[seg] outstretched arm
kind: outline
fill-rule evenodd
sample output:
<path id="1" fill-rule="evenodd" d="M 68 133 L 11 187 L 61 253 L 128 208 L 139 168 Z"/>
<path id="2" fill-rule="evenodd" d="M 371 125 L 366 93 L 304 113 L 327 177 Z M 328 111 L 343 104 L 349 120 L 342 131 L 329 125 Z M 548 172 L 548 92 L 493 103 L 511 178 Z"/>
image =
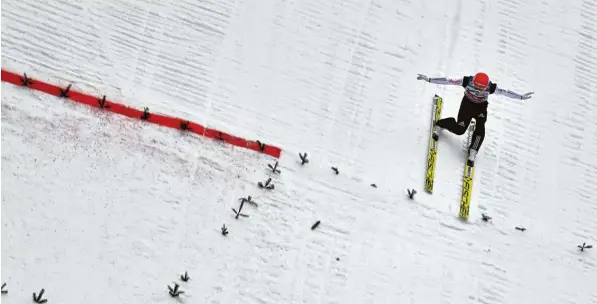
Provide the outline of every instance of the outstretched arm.
<path id="1" fill-rule="evenodd" d="M 462 86 L 463 84 L 463 78 L 454 79 L 450 79 L 443 77 L 434 78 L 430 78 L 425 75 L 419 73 L 417 79 L 436 84 L 445 85 L 453 85 Z"/>
<path id="2" fill-rule="evenodd" d="M 535 93 L 533 92 L 529 92 L 524 94 L 520 94 L 507 89 L 503 89 L 498 87 L 497 89 L 496 87 L 495 93 L 501 95 L 511 98 L 516 99 L 520 99 L 525 100 L 531 98 L 531 95 Z"/>

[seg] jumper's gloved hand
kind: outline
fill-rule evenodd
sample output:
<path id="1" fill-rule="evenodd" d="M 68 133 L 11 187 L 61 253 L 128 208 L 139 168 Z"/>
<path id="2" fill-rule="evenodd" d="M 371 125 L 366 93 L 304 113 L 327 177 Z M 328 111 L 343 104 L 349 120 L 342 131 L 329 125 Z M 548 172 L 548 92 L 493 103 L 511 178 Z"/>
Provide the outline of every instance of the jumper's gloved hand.
<path id="1" fill-rule="evenodd" d="M 533 92 L 530 92 L 523 94 L 521 97 L 522 100 L 530 99 L 532 97 L 531 95 L 535 93 Z"/>
<path id="2" fill-rule="evenodd" d="M 429 82 L 429 78 L 425 75 L 421 74 L 418 74 L 417 79 L 418 80 L 423 80 L 427 82 Z"/>

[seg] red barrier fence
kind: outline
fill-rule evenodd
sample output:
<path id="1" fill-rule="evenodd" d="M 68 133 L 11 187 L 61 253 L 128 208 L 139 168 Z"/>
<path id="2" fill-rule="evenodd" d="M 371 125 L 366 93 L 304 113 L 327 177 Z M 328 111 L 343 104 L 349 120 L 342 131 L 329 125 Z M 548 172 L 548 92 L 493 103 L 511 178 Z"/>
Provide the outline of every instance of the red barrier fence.
<path id="1" fill-rule="evenodd" d="M 280 158 L 281 149 L 277 147 L 267 145 L 258 141 L 251 141 L 228 134 L 214 129 L 207 128 L 201 125 L 178 118 L 146 112 L 107 100 L 105 96 L 101 98 L 72 90 L 70 90 L 70 85 L 64 88 L 11 72 L 2 69 L 1 74 L 2 81 L 19 86 L 23 86 L 55 96 L 69 99 L 79 103 L 98 108 L 132 118 L 144 120 L 161 126 L 183 130 L 207 137 L 219 140 L 232 145 L 252 150 L 272 156 L 276 158 Z"/>

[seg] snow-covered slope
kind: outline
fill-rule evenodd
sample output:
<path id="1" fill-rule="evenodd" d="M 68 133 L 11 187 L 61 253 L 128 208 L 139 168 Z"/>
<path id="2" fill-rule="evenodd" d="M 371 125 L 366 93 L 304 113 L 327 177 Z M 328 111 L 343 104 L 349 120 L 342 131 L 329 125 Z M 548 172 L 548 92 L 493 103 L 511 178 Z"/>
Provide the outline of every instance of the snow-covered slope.
<path id="1" fill-rule="evenodd" d="M 575 246 L 583 242 L 597 244 L 597 22 L 597 3 L 593 1 L 229 1 L 22 1 L 2 2 L 2 68 L 61 84 L 74 83 L 78 89 L 152 111 L 175 115 L 248 138 L 259 138 L 282 147 L 281 175 L 272 175 L 266 167 L 276 160 L 248 151 L 108 114 L 2 83 L 2 282 L 7 282 L 3 303 L 21 303 L 44 287 L 50 303 L 171 303 L 166 287 L 186 269 L 193 279 L 180 285 L 191 303 L 597 303 L 597 257 L 593 249 L 580 253 Z M 444 116 L 456 114 L 462 90 L 416 82 L 416 73 L 453 77 L 485 70 L 501 86 L 517 91 L 536 91 L 534 98 L 523 102 L 495 96 L 491 98 L 486 140 L 476 163 L 471 219 L 467 224 L 457 219 L 465 138 L 448 135 L 441 138 L 433 197 L 422 192 L 432 95 L 436 93 L 445 97 Z M 249 217 L 235 220 L 232 211 L 249 194 L 259 206 L 244 205 L 243 210 Z M 268 192 L 255 186 L 271 175 L 276 188 Z M 406 199 L 405 188 L 421 190 L 414 201 Z M 301 167 L 297 153 L 308 152 L 310 163 Z M 489 223 L 478 220 L 482 211 L 494 217 Z M 223 223 L 229 228 L 229 236 L 219 234 Z M 315 231 L 309 228 L 318 219 L 322 223 Z"/>

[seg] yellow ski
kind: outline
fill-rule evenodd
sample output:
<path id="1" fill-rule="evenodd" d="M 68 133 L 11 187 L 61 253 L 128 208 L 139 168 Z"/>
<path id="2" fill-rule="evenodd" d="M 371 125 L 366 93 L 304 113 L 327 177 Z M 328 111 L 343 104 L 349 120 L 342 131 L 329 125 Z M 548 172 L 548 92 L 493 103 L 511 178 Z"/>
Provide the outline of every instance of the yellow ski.
<path id="1" fill-rule="evenodd" d="M 443 99 L 439 96 L 435 94 L 434 99 L 432 115 L 431 128 L 429 140 L 429 148 L 427 160 L 427 168 L 425 182 L 425 189 L 428 193 L 432 193 L 433 189 L 436 158 L 438 147 L 438 141 L 433 138 L 433 130 L 435 122 L 439 120 L 441 116 L 441 112 Z"/>
<path id="2" fill-rule="evenodd" d="M 472 189 L 474 173 L 474 165 L 469 167 L 468 162 L 465 162 L 465 165 L 463 177 L 462 193 L 461 198 L 459 215 L 463 220 L 468 220 L 469 214 L 470 203 L 472 194 Z M 467 149 L 469 147 L 472 139 L 472 135 L 474 131 L 476 122 L 473 120 L 469 126 L 469 133 Z M 468 152 L 467 154 L 467 160 L 468 158 Z"/>

